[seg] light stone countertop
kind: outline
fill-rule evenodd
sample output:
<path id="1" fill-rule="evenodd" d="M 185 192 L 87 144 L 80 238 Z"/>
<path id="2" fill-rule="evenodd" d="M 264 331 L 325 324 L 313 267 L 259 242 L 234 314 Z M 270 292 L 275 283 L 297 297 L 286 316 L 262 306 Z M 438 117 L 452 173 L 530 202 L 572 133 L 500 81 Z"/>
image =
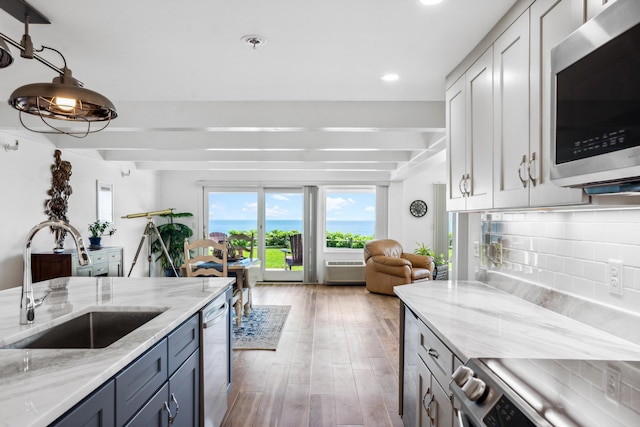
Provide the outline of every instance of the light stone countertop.
<path id="1" fill-rule="evenodd" d="M 19 325 L 20 287 L 0 291 L 0 346 L 17 341 L 56 324 L 62 323 L 81 314 L 94 310 L 131 311 L 167 309 L 163 313 L 104 349 L 29 349 L 0 349 L 0 426 L 45 426 L 52 422 L 138 357 L 208 303 L 221 294 L 234 282 L 235 278 L 138 278 L 106 277 L 100 278 L 74 277 L 34 283 L 35 298 L 41 297 L 49 287 L 54 288 L 67 287 L 51 292 L 40 307 L 36 308 L 35 321 L 33 325 Z"/>
<path id="2" fill-rule="evenodd" d="M 640 360 L 640 346 L 612 335 L 479 282 L 471 281 L 431 281 L 424 283 L 399 286 L 394 287 L 395 292 L 408 307 L 464 362 L 469 358 L 531 358 L 597 360 Z"/>

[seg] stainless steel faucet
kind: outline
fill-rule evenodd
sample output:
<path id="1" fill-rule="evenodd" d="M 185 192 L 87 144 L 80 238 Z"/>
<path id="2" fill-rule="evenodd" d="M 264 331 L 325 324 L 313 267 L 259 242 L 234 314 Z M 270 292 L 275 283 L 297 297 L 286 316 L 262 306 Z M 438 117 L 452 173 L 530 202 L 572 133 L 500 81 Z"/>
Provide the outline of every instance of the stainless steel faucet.
<path id="1" fill-rule="evenodd" d="M 35 316 L 35 308 L 42 304 L 46 296 L 37 300 L 34 299 L 33 290 L 31 268 L 31 242 L 36 233 L 47 226 L 62 228 L 69 232 L 72 236 L 76 246 L 80 265 L 86 265 L 90 263 L 90 259 L 80 234 L 77 229 L 66 222 L 61 220 L 48 220 L 40 223 L 31 229 L 28 234 L 26 239 L 23 256 L 24 272 L 20 305 L 20 324 L 29 324 L 33 323 Z"/>

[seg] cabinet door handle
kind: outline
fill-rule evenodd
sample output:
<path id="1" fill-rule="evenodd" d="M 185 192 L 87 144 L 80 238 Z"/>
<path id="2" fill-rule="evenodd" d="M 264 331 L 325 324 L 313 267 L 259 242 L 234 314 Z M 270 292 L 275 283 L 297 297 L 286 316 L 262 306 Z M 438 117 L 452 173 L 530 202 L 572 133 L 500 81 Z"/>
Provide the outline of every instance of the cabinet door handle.
<path id="1" fill-rule="evenodd" d="M 429 425 L 431 426 L 435 426 L 435 417 L 432 417 L 431 414 L 433 412 L 431 409 L 431 404 L 433 403 L 433 399 L 435 399 L 435 397 L 432 393 L 430 398 L 429 401 L 430 402 L 425 405 L 424 402 L 427 398 L 427 396 L 429 393 L 429 389 L 427 389 L 427 392 L 422 399 L 422 406 L 425 410 L 427 413 L 427 417 L 429 417 Z"/>
<path id="2" fill-rule="evenodd" d="M 532 175 L 532 163 L 535 167 L 535 158 L 537 153 L 533 152 L 529 161 L 527 167 L 527 171 L 529 178 L 532 183 L 533 187 L 534 185 L 535 187 L 537 178 Z"/>
<path id="3" fill-rule="evenodd" d="M 436 349 L 430 348 L 428 349 L 428 353 L 432 358 L 437 359 L 439 358 L 439 353 L 435 350 Z"/>
<path id="4" fill-rule="evenodd" d="M 171 423 L 172 417 L 172 413 L 169 407 L 169 404 L 165 401 L 163 404 L 163 408 L 168 414 L 168 421 L 170 425 Z"/>
<path id="5" fill-rule="evenodd" d="M 429 412 L 429 408 L 428 405 L 425 404 L 425 399 L 426 401 L 427 396 L 429 396 L 431 392 L 430 393 L 430 388 L 427 388 L 427 389 L 423 397 L 422 401 L 422 405 L 425 410 L 425 411 Z"/>
<path id="6" fill-rule="evenodd" d="M 471 181 L 470 174 L 466 174 L 465 183 L 465 187 L 464 185 L 466 195 L 467 197 L 471 196 Z"/>
<path id="7" fill-rule="evenodd" d="M 463 182 L 465 182 L 465 175 L 463 174 L 459 182 L 459 186 L 458 187 L 460 192 L 463 197 L 466 195 L 466 186 L 465 184 L 465 189 L 463 189 L 462 184 L 463 186 Z"/>
<path id="8" fill-rule="evenodd" d="M 429 417 L 429 421 L 431 426 L 437 426 L 438 424 L 438 407 L 434 410 L 431 409 L 431 404 L 433 403 L 438 404 L 435 400 L 436 397 L 433 393 L 431 396 L 431 400 L 429 400 L 429 405 L 427 408 L 427 416 Z"/>
<path id="9" fill-rule="evenodd" d="M 527 180 L 523 178 L 522 171 L 523 173 L 523 168 L 527 162 L 526 161 L 526 155 L 522 155 L 522 160 L 519 165 L 517 171 L 518 176 L 524 188 L 526 188 Z"/>
<path id="10" fill-rule="evenodd" d="M 175 409 L 175 415 L 171 416 L 171 414 L 169 411 L 169 425 L 172 425 L 177 417 L 179 412 L 179 405 L 177 400 L 175 397 L 174 393 L 171 394 L 171 399 L 174 403 L 176 408 Z"/>

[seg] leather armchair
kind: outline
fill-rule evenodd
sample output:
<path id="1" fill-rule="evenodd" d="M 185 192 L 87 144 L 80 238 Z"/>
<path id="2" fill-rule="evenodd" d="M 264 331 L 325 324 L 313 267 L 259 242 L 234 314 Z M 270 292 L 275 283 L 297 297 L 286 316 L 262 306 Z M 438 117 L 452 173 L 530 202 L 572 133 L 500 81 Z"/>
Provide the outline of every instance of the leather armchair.
<path id="1" fill-rule="evenodd" d="M 432 257 L 403 252 L 403 248 L 398 241 L 388 239 L 370 241 L 366 244 L 364 249 L 366 289 L 370 292 L 391 295 L 395 295 L 393 291 L 394 286 L 431 280 L 435 265 Z"/>

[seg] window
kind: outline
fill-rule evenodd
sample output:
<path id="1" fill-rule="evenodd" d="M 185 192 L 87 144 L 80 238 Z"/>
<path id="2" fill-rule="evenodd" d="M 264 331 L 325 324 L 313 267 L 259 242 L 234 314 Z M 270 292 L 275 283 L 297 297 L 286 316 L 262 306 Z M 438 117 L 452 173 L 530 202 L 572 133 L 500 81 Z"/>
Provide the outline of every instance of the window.
<path id="1" fill-rule="evenodd" d="M 376 222 L 376 189 L 372 186 L 365 187 L 331 188 L 326 190 L 325 195 L 325 248 L 358 249 L 363 249 L 366 242 L 374 238 Z"/>

